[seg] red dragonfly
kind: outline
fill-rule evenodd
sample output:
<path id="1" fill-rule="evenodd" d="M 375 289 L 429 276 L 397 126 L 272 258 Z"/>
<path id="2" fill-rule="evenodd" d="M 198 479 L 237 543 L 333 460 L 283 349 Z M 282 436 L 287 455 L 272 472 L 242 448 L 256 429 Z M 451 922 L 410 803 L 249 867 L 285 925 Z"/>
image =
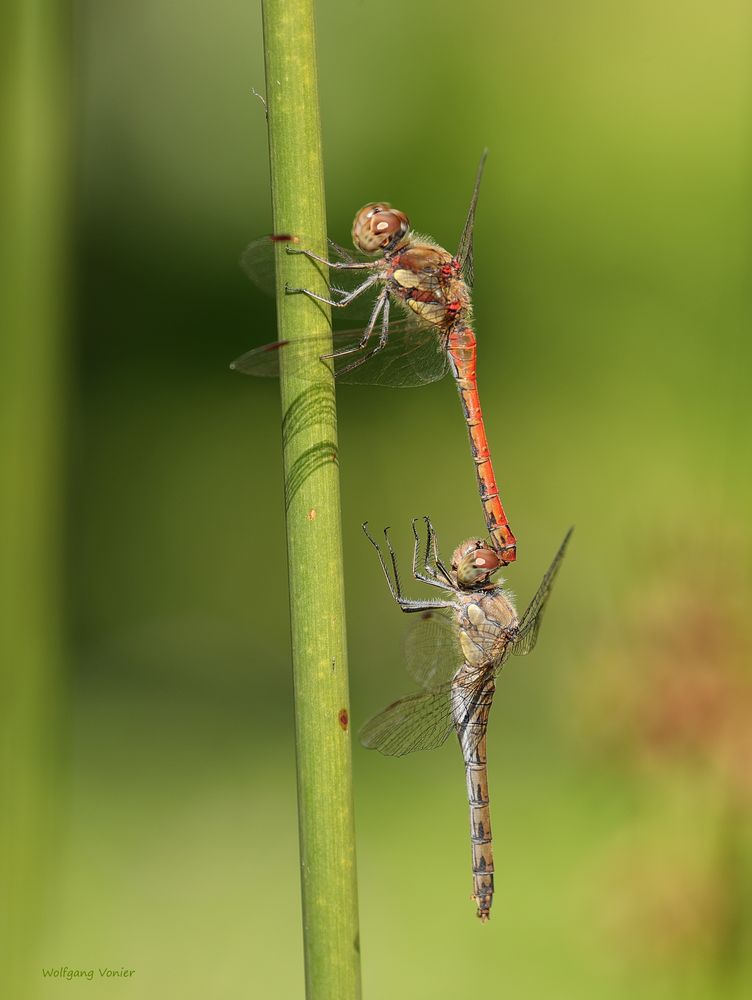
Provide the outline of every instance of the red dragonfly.
<path id="1" fill-rule="evenodd" d="M 302 254 L 311 261 L 331 269 L 340 281 L 350 275 L 358 278 L 351 290 L 331 284 L 326 297 L 305 288 L 285 288 L 288 294 L 303 294 L 337 309 L 346 307 L 370 290 L 378 290 L 364 329 L 334 334 L 334 352 L 321 355 L 322 360 L 332 360 L 337 378 L 351 382 L 401 386 L 424 384 L 441 378 L 449 369 L 455 380 L 468 430 L 482 506 L 491 543 L 503 566 L 516 558 L 516 541 L 502 504 L 496 482 L 479 397 L 476 373 L 476 338 L 471 324 L 472 310 L 470 290 L 473 283 L 473 229 L 480 184 L 487 151 L 483 152 L 479 165 L 471 201 L 458 249 L 454 256 L 428 238 L 412 232 L 407 215 L 384 202 L 369 203 L 356 214 L 352 230 L 353 244 L 363 257 L 356 257 L 331 242 L 330 246 L 339 260 L 329 260 L 300 245 L 301 237 L 273 236 L 254 242 L 243 255 L 243 266 L 253 281 L 266 288 L 271 248 L 284 240 L 289 254 Z M 294 352 L 297 341 L 281 341 L 249 351 L 232 363 L 233 370 L 256 375 L 277 374 L 278 347 Z M 391 320 L 391 304 L 402 306 L 404 318 Z"/>
<path id="2" fill-rule="evenodd" d="M 456 732 L 463 755 L 470 812 L 474 898 L 481 921 L 489 920 L 494 890 L 494 872 L 487 769 L 486 738 L 488 719 L 495 691 L 495 679 L 510 654 L 527 655 L 535 646 L 545 607 L 571 535 L 570 528 L 527 610 L 518 617 L 512 594 L 491 578 L 501 566 L 501 557 L 479 539 L 470 539 L 456 547 L 449 567 L 442 562 L 431 521 L 425 517 L 427 536 L 423 547 L 413 520 L 414 537 L 413 576 L 419 581 L 440 589 L 445 599 L 414 600 L 403 596 L 396 558 L 386 529 L 387 558 L 364 524 L 364 533 L 375 547 L 392 596 L 403 612 L 420 615 L 409 635 L 406 652 L 408 670 L 423 689 L 392 704 L 364 725 L 359 735 L 363 746 L 394 756 L 440 747 L 452 731 Z"/>

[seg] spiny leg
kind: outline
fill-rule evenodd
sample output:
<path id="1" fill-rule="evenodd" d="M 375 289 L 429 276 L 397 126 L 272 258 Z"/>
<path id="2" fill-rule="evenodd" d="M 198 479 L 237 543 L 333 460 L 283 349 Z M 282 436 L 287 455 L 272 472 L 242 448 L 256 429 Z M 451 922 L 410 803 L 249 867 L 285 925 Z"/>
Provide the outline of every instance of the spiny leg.
<path id="1" fill-rule="evenodd" d="M 396 556 L 389 535 L 389 529 L 387 526 L 383 531 L 384 537 L 390 557 L 396 587 L 398 593 L 401 593 L 401 586 Z"/>
<path id="2" fill-rule="evenodd" d="M 362 525 L 364 533 L 376 550 L 380 563 L 388 584 L 391 595 L 404 613 L 411 613 L 433 609 L 453 606 L 453 602 L 441 601 L 412 600 L 402 596 L 401 588 L 397 566 L 396 557 L 390 542 L 387 528 L 384 532 L 390 555 L 390 559 L 394 576 L 393 582 L 386 561 L 379 545 L 368 530 L 368 521 Z"/>
<path id="3" fill-rule="evenodd" d="M 364 262 L 358 262 L 348 259 L 341 261 L 331 261 L 327 258 L 319 255 L 312 251 L 306 249 L 293 247 L 288 245 L 286 248 L 287 253 L 293 255 L 302 255 L 313 261 L 323 264 L 333 269 L 340 270 L 373 270 L 382 264 L 381 260 Z M 330 246 L 341 256 L 347 257 L 347 252 L 336 244 L 330 241 Z"/>
<path id="4" fill-rule="evenodd" d="M 330 306 L 338 308 L 345 307 L 379 281 L 379 274 L 374 274 L 369 276 L 366 280 L 350 292 L 345 294 L 341 299 L 335 300 L 318 294 L 308 289 L 293 287 L 287 284 L 285 286 L 285 290 L 286 294 L 303 294 L 314 300 Z"/>
<path id="5" fill-rule="evenodd" d="M 411 525 L 414 537 L 413 570 L 414 577 L 418 578 L 419 571 L 421 540 L 416 528 L 417 516 L 412 521 Z M 422 561 L 423 561 L 423 571 L 426 576 L 434 577 L 435 575 L 430 568 L 428 562 L 429 552 L 428 539 L 426 539 L 426 546 Z"/>
<path id="6" fill-rule="evenodd" d="M 421 548 L 421 540 L 416 528 L 417 517 L 412 519 L 412 528 L 415 540 L 413 558 L 413 575 L 416 580 L 441 589 L 450 590 L 455 589 L 447 583 L 438 579 L 436 574 L 429 564 L 430 554 L 430 536 L 427 534 L 425 546 L 425 550 L 422 557 L 423 565 L 423 570 L 421 571 L 419 564 L 421 560 L 420 552 Z"/>
<path id="7" fill-rule="evenodd" d="M 327 241 L 329 252 L 334 253 L 337 257 L 339 261 L 349 265 L 360 264 L 364 262 L 358 262 L 353 256 L 352 252 L 347 249 L 330 238 Z M 338 262 L 333 262 L 329 261 L 330 266 L 336 265 Z M 363 269 L 362 267 L 354 268 L 351 269 Z M 366 262 L 372 264 L 375 262 Z"/>
<path id="8" fill-rule="evenodd" d="M 376 299 L 368 322 L 358 344 L 321 356 L 324 359 L 334 359 L 364 350 L 373 332 L 375 324 L 382 309 L 388 310 L 388 293 L 385 288 Z M 360 365 L 375 352 L 371 353 L 338 370 L 340 376 Z"/>
<path id="9" fill-rule="evenodd" d="M 393 582 L 388 568 L 379 544 L 370 533 L 367 522 L 362 523 L 362 530 L 375 549 L 377 554 L 391 594 L 395 601 L 399 604 L 403 600 L 398 576 Z"/>
<path id="10" fill-rule="evenodd" d="M 438 547 L 438 541 L 437 536 L 429 517 L 427 515 L 423 518 L 426 528 L 426 541 L 425 560 L 427 565 L 432 555 L 434 565 L 438 565 L 439 560 Z"/>
<path id="11" fill-rule="evenodd" d="M 427 549 L 432 548 L 433 557 L 434 563 L 438 571 L 452 588 L 455 589 L 454 584 L 451 577 L 439 555 L 439 550 L 437 534 L 428 516 L 424 516 L 424 521 L 426 525 L 427 533 Z"/>
<path id="12" fill-rule="evenodd" d="M 388 291 L 386 287 L 377 301 L 377 306 L 383 298 L 383 305 L 378 308 L 383 308 L 381 330 L 378 344 L 369 352 L 346 366 L 338 370 L 338 376 L 340 377 L 369 360 L 385 347 L 388 341 L 388 333 L 390 309 L 390 301 Z M 350 348 L 337 353 L 342 354 L 348 353 L 359 348 Z M 372 320 L 375 324 L 375 318 L 372 312 Z M 361 346 L 365 348 L 365 344 L 362 339 Z"/>

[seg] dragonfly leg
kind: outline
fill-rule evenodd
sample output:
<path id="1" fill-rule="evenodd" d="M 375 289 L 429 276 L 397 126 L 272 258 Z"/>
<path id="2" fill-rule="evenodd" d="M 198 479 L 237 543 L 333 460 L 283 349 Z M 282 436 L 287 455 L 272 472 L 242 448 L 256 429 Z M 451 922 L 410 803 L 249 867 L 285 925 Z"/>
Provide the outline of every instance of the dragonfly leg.
<path id="1" fill-rule="evenodd" d="M 331 268 L 339 270 L 372 270 L 378 267 L 382 264 L 381 260 L 365 262 L 357 262 L 350 260 L 336 261 L 332 261 L 309 250 L 293 247 L 289 245 L 285 247 L 287 254 L 296 255 L 302 255 L 311 260 L 325 265 Z M 340 256 L 347 256 L 346 251 L 342 248 L 335 244 L 330 244 Z"/>
<path id="2" fill-rule="evenodd" d="M 437 534 L 428 516 L 424 516 L 424 520 L 426 524 L 427 534 L 427 550 L 432 549 L 433 560 L 438 572 L 454 590 L 455 586 L 453 580 L 440 557 Z"/>
<path id="3" fill-rule="evenodd" d="M 380 312 L 384 309 L 388 320 L 388 310 L 389 306 L 388 293 L 386 289 L 377 297 L 372 310 L 371 315 L 358 344 L 321 356 L 322 359 L 334 359 L 364 350 L 371 336 Z M 373 352 L 341 369 L 336 373 L 340 376 L 358 366 L 367 358 L 371 357 Z"/>
<path id="4" fill-rule="evenodd" d="M 285 289 L 286 294 L 303 294 L 312 299 L 323 303 L 333 307 L 344 307 L 348 305 L 379 280 L 379 276 L 375 274 L 370 276 L 352 291 L 346 294 L 339 300 L 335 300 L 318 294 L 308 289 L 293 287 L 286 284 Z"/>
<path id="5" fill-rule="evenodd" d="M 417 517 L 412 519 L 412 529 L 415 541 L 414 545 L 413 562 L 413 574 L 417 577 L 419 572 L 420 550 L 421 542 L 420 537 L 416 528 Z M 430 535 L 427 534 L 425 548 L 422 559 L 423 563 L 423 571 L 426 576 L 435 577 L 435 575 L 431 569 L 429 564 L 430 552 Z"/>
<path id="6" fill-rule="evenodd" d="M 341 263 L 342 262 L 352 264 L 356 262 L 350 251 L 333 240 L 327 238 L 327 244 L 330 252 L 335 254 Z"/>
<path id="7" fill-rule="evenodd" d="M 413 600 L 405 598 L 402 594 L 396 558 L 389 537 L 387 528 L 384 533 L 390 556 L 390 560 L 394 578 L 393 580 L 380 546 L 370 533 L 368 529 L 368 524 L 366 521 L 362 526 L 364 533 L 376 550 L 380 563 L 388 584 L 391 595 L 404 613 L 413 613 L 422 611 L 447 607 L 455 607 L 454 602 L 444 601 Z"/>
<path id="8" fill-rule="evenodd" d="M 420 559 L 421 541 L 416 528 L 417 517 L 412 520 L 412 528 L 415 540 L 413 558 L 413 575 L 416 580 L 441 589 L 450 590 L 456 589 L 450 583 L 439 579 L 437 574 L 430 565 L 431 545 L 431 534 L 427 533 L 425 548 L 422 558 L 423 562 L 422 573 L 420 567 Z M 430 528 L 430 521 L 425 517 L 426 521 Z"/>
<path id="9" fill-rule="evenodd" d="M 344 367 L 338 370 L 337 375 L 340 377 L 369 360 L 385 347 L 388 341 L 388 336 L 390 305 L 388 290 L 385 288 L 377 300 L 368 325 L 359 345 L 356 347 L 344 349 L 331 356 L 335 357 L 340 356 L 364 349 L 373 329 L 379 311 L 383 308 L 381 331 L 377 345 L 370 351 Z"/>

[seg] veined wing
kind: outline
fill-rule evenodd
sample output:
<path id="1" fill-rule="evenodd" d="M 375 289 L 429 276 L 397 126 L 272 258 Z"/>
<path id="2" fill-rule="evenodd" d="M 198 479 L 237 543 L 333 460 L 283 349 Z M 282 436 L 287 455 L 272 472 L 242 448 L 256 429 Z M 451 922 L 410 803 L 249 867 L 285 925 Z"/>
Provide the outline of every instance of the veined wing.
<path id="1" fill-rule="evenodd" d="M 319 239 L 303 234 L 273 234 L 257 238 L 246 247 L 240 258 L 240 267 L 255 286 L 265 294 L 272 297 L 276 296 L 276 279 L 278 255 L 287 253 L 286 248 L 314 250 L 322 256 L 328 256 L 332 262 L 355 264 L 368 263 L 373 264 L 373 259 L 353 251 L 348 250 L 331 240 L 322 246 Z M 323 264 L 298 256 L 298 260 L 305 260 L 305 268 L 310 270 L 311 280 L 306 284 L 311 285 L 316 270 L 330 286 L 347 293 L 363 282 L 366 272 L 359 268 L 351 270 L 330 269 Z M 345 310 L 333 309 L 333 323 L 340 326 L 343 312 L 348 318 L 343 321 L 348 325 L 369 318 L 375 294 L 372 290 L 355 299 Z"/>
<path id="2" fill-rule="evenodd" d="M 416 751 L 431 750 L 441 746 L 454 729 L 453 702 L 457 716 L 464 724 L 466 745 L 471 751 L 483 736 L 484 728 L 467 726 L 466 721 L 477 714 L 488 678 L 488 674 L 484 674 L 471 685 L 461 686 L 448 683 L 406 697 L 392 704 L 365 724 L 358 734 L 362 745 L 390 756 L 402 756 Z"/>
<path id="3" fill-rule="evenodd" d="M 284 253 L 286 245 L 297 242 L 297 237 L 282 235 L 270 234 L 255 239 L 246 247 L 241 255 L 239 262 L 241 268 L 247 276 L 259 290 L 272 297 L 276 296 L 276 263 L 277 253 Z"/>
<path id="4" fill-rule="evenodd" d="M 462 664 L 464 659 L 458 636 L 458 631 L 451 611 L 435 609 L 422 612 L 412 624 L 405 641 L 405 657 L 408 671 L 415 681 L 424 688 L 430 688 L 450 681 Z"/>
<path id="5" fill-rule="evenodd" d="M 442 378 L 448 370 L 448 358 L 440 335 L 432 327 L 418 323 L 409 316 L 390 322 L 387 342 L 383 349 L 374 352 L 380 332 L 375 330 L 365 349 L 359 347 L 362 329 L 335 331 L 331 339 L 306 337 L 288 341 L 279 341 L 255 348 L 233 361 L 230 367 L 236 371 L 261 377 L 278 376 L 281 363 L 299 370 L 311 364 L 311 359 L 342 350 L 349 352 L 333 359 L 322 358 L 322 364 L 333 364 L 338 381 L 345 383 L 405 387 L 424 385 Z"/>
<path id="6" fill-rule="evenodd" d="M 517 655 L 525 655 L 532 651 L 536 643 L 540 626 L 547 602 L 574 528 L 570 528 L 563 540 L 533 599 L 522 616 L 518 626 L 516 635 L 511 644 L 511 651 Z"/>
<path id="7" fill-rule="evenodd" d="M 360 731 L 359 738 L 364 747 L 378 750 L 385 755 L 400 756 L 416 751 L 435 749 L 443 744 L 454 727 L 452 719 L 450 695 L 451 685 L 444 686 L 408 696 L 392 704 L 365 724 Z"/>
<path id="8" fill-rule="evenodd" d="M 463 270 L 466 283 L 471 287 L 474 283 L 473 234 L 476 208 L 484 166 L 488 153 L 488 149 L 484 149 L 478 166 L 475 183 L 467 216 L 456 254 L 456 258 Z"/>

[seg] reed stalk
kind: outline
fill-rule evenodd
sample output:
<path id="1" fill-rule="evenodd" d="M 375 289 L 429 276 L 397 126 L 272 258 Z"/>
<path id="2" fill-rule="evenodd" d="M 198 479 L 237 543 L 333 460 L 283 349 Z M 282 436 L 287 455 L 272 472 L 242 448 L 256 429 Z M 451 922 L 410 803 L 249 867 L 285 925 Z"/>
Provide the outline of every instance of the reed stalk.
<path id="1" fill-rule="evenodd" d="M 332 373 L 319 360 L 321 341 L 311 348 L 305 369 L 281 370 L 281 387 L 288 563 L 295 707 L 300 854 L 307 1000 L 352 1000 L 360 996 L 360 971 L 343 574 L 335 399 Z M 278 233 L 304 233 L 319 253 L 326 253 L 325 205 L 317 83 L 313 0 L 262 0 L 274 230 Z M 326 291 L 324 279 L 304 257 L 288 255 L 282 245 L 278 249 L 277 307 L 280 339 L 292 341 L 310 335 L 327 337 L 331 327 L 329 313 L 301 295 L 285 295 L 285 283 Z"/>
<path id="2" fill-rule="evenodd" d="M 3 996 L 22 998 L 36 991 L 38 968 L 33 959 L 54 826 L 52 763 L 59 750 L 55 741 L 62 641 L 61 532 L 65 446 L 64 429 L 65 345 L 68 244 L 68 82 L 70 53 L 69 4 L 39 0 L 5 0 L 0 15 L 0 372 L 0 728 L 0 937 L 3 957 L 1 978 Z"/>

